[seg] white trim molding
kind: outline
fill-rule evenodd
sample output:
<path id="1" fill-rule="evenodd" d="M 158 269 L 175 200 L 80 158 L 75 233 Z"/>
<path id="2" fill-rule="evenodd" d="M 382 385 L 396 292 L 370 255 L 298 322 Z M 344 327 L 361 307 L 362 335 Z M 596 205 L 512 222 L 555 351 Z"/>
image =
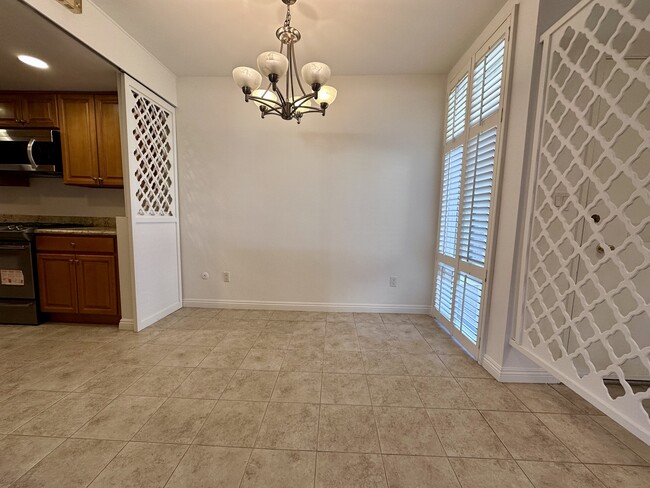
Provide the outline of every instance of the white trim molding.
<path id="1" fill-rule="evenodd" d="M 143 319 L 140 323 L 140 327 L 137 331 L 142 330 L 154 324 L 168 315 L 180 309 L 181 307 L 181 303 L 177 302 Z M 137 330 L 136 329 L 135 320 L 133 330 Z"/>
<path id="2" fill-rule="evenodd" d="M 487 355 L 483 355 L 480 364 L 485 369 L 500 382 L 507 383 L 550 383 L 555 384 L 560 382 L 557 379 L 542 368 L 519 367 L 503 367 L 494 359 Z"/>
<path id="3" fill-rule="evenodd" d="M 130 318 L 132 319 L 120 319 L 118 328 L 121 330 L 131 331 L 135 331 L 135 323 L 134 319 Z"/>
<path id="4" fill-rule="evenodd" d="M 263 310 L 308 311 L 331 312 L 385 313 L 425 314 L 430 316 L 431 312 L 431 305 L 375 304 L 326 303 L 310 302 L 287 302 L 265 301 L 230 300 L 206 299 L 183 299 L 183 307 L 200 308 L 217 308 L 240 309 Z"/>

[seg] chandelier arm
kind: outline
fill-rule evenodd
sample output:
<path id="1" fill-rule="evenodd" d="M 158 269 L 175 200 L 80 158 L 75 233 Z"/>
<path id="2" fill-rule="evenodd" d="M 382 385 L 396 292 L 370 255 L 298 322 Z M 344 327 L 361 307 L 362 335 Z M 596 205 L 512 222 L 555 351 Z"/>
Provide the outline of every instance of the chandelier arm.
<path id="1" fill-rule="evenodd" d="M 299 76 L 297 74 L 296 78 L 298 83 L 298 85 L 303 95 L 307 95 L 303 87 Z M 297 67 L 297 63 L 296 59 L 295 50 L 292 51 L 293 64 Z"/>
<path id="2" fill-rule="evenodd" d="M 295 105 L 295 95 L 294 80 L 294 76 L 298 77 L 295 72 L 295 64 L 291 60 L 295 53 L 294 47 L 292 43 L 289 47 L 290 58 L 289 56 L 290 64 L 289 62 L 290 78 L 291 92 L 289 96 L 291 103 Z"/>
<path id="3" fill-rule="evenodd" d="M 324 110 L 320 108 L 311 107 L 306 109 L 305 110 L 304 108 L 302 113 L 322 113 L 326 112 Z"/>
<path id="4" fill-rule="evenodd" d="M 303 102 L 309 99 L 313 99 L 314 97 L 314 93 L 309 93 L 311 94 L 307 94 L 295 100 L 296 105 L 297 104 L 301 102 Z M 308 108 L 310 107 L 306 107 L 304 108 Z"/>
<path id="5" fill-rule="evenodd" d="M 286 88 L 285 90 L 287 95 L 287 100 L 290 101 L 293 95 L 292 90 L 290 90 L 290 85 L 292 84 L 293 72 L 291 60 L 292 45 L 291 43 L 287 45 L 287 52 L 289 61 L 289 65 L 288 70 L 286 82 Z"/>
<path id="6" fill-rule="evenodd" d="M 252 100 L 258 102 L 273 111 L 278 111 L 281 107 L 281 105 L 277 102 L 273 100 L 269 100 L 265 99 L 259 97 L 249 96 L 249 100 Z M 272 105 L 272 103 L 277 105 L 276 106 Z"/>

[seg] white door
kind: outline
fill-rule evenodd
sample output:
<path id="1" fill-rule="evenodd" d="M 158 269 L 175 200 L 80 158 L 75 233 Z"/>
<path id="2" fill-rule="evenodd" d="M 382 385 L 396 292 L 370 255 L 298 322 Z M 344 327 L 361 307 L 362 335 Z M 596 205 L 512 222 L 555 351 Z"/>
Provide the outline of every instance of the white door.
<path id="1" fill-rule="evenodd" d="M 127 215 L 130 220 L 133 267 L 133 283 L 135 306 L 135 330 L 142 330 L 182 306 L 181 275 L 177 182 L 175 108 L 124 73 L 120 85 L 121 121 L 126 163 L 125 180 L 125 190 L 127 205 Z"/>
<path id="2" fill-rule="evenodd" d="M 593 171 L 597 181 L 607 186 L 605 194 L 600 193 L 592 179 L 587 179 L 581 190 L 581 199 L 591 218 L 598 226 L 602 240 L 593 231 L 590 225 L 580 225 L 578 239 L 582 244 L 583 249 L 575 270 L 576 283 L 585 283 L 580 287 L 588 301 L 592 287 L 597 283 L 607 291 L 616 289 L 625 278 L 619 269 L 610 258 L 611 253 L 618 252 L 623 261 L 631 266 L 637 264 L 634 246 L 624 246 L 629 234 L 622 216 L 628 219 L 637 227 L 647 215 L 645 206 L 628 206 L 620 215 L 611 211 L 611 204 L 617 207 L 626 202 L 635 189 L 634 184 L 625 174 L 613 178 L 610 185 L 606 184 L 615 174 L 615 165 L 607 160 L 594 164 L 601 154 L 597 147 L 590 146 L 585 154 L 586 163 Z M 609 105 L 602 103 L 595 103 L 590 117 L 593 127 L 601 125 L 601 133 L 609 140 L 615 139 L 611 152 L 620 161 L 626 161 L 639 146 L 635 131 L 629 128 L 618 134 L 618 126 L 607 122 Z M 594 324 L 580 324 L 583 337 L 587 336 L 589 326 L 595 326 L 601 333 L 609 333 L 618 325 L 611 311 L 611 305 L 604 303 L 595 307 L 592 313 Z M 606 349 L 596 342 L 589 352 L 589 359 L 597 370 L 606 370 L 613 361 Z M 628 380 L 650 380 L 650 373 L 640 361 L 628 361 L 620 366 Z M 642 347 L 650 342 L 650 327 L 643 323 L 645 317 L 640 316 L 636 319 L 642 322 L 635 325 L 633 319 L 629 326 L 630 337 Z M 629 350 L 628 340 L 623 333 L 613 333 L 608 340 L 614 354 L 621 355 Z M 631 296 L 620 294 L 614 302 L 624 316 L 638 306 Z M 648 92 L 639 86 L 631 86 L 626 94 L 630 104 L 642 104 Z M 616 66 L 613 60 L 605 59 L 600 64 L 597 74 L 597 82 L 600 86 Z M 650 281 L 645 273 L 634 277 L 633 281 L 638 290 L 650 290 Z M 571 352 L 579 347 L 578 335 L 569 331 L 568 348 Z M 573 300 L 571 314 L 576 317 L 582 310 L 581 301 Z M 647 153 L 636 162 L 642 167 L 650 167 L 650 158 Z M 638 69 L 643 61 L 639 59 L 626 60 L 633 68 Z M 589 268 L 593 269 L 594 280 L 589 279 Z M 581 373 L 588 374 L 588 369 L 584 364 Z M 650 236 L 645 236 L 645 243 L 650 242 Z M 617 376 L 612 373 L 608 376 L 614 380 Z M 615 77 L 610 83 L 616 83 Z"/>

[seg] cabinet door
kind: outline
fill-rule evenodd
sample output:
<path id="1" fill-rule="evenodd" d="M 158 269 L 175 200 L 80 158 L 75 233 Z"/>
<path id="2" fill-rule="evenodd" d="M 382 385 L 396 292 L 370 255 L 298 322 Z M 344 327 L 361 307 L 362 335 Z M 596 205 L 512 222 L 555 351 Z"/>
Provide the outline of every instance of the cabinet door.
<path id="1" fill-rule="evenodd" d="M 25 121 L 24 127 L 30 127 L 55 128 L 59 126 L 57 111 L 56 95 L 48 93 L 40 93 L 34 94 L 30 93 L 23 96 L 22 113 L 22 117 Z"/>
<path id="2" fill-rule="evenodd" d="M 114 255 L 77 255 L 76 259 L 78 295 L 78 313 L 89 314 L 118 315 L 117 283 L 116 262 Z"/>
<path id="3" fill-rule="evenodd" d="M 70 254 L 52 254 L 40 253 L 37 255 L 38 267 L 38 275 L 41 310 L 48 312 L 73 313 L 77 312 L 77 284 L 75 274 L 75 256 Z"/>
<path id="4" fill-rule="evenodd" d="M 63 94 L 58 96 L 58 108 L 61 130 L 61 135 L 63 162 L 64 183 L 72 185 L 94 186 L 98 185 L 98 164 L 94 99 L 93 95 L 85 94 Z"/>
<path id="5" fill-rule="evenodd" d="M 0 94 L 0 127 L 21 127 L 21 103 L 19 95 L 15 94 Z"/>
<path id="6" fill-rule="evenodd" d="M 117 95 L 95 95 L 95 106 L 97 133 L 99 171 L 99 180 L 102 186 L 109 187 L 123 187 L 122 156 L 120 138 L 119 109 Z"/>

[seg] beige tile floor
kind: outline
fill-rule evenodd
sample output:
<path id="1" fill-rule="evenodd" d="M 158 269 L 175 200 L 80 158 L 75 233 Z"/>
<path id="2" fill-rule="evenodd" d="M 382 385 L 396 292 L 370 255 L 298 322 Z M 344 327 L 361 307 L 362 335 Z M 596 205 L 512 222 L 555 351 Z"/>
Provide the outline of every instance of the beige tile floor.
<path id="1" fill-rule="evenodd" d="M 465 355 L 428 316 L 183 309 L 141 333 L 120 332 L 113 328 L 48 324 L 38 327 L 0 327 L 0 487 L 238 487 L 290 488 L 314 487 L 563 488 L 650 487 L 650 448 L 561 385 L 501 385 Z"/>

